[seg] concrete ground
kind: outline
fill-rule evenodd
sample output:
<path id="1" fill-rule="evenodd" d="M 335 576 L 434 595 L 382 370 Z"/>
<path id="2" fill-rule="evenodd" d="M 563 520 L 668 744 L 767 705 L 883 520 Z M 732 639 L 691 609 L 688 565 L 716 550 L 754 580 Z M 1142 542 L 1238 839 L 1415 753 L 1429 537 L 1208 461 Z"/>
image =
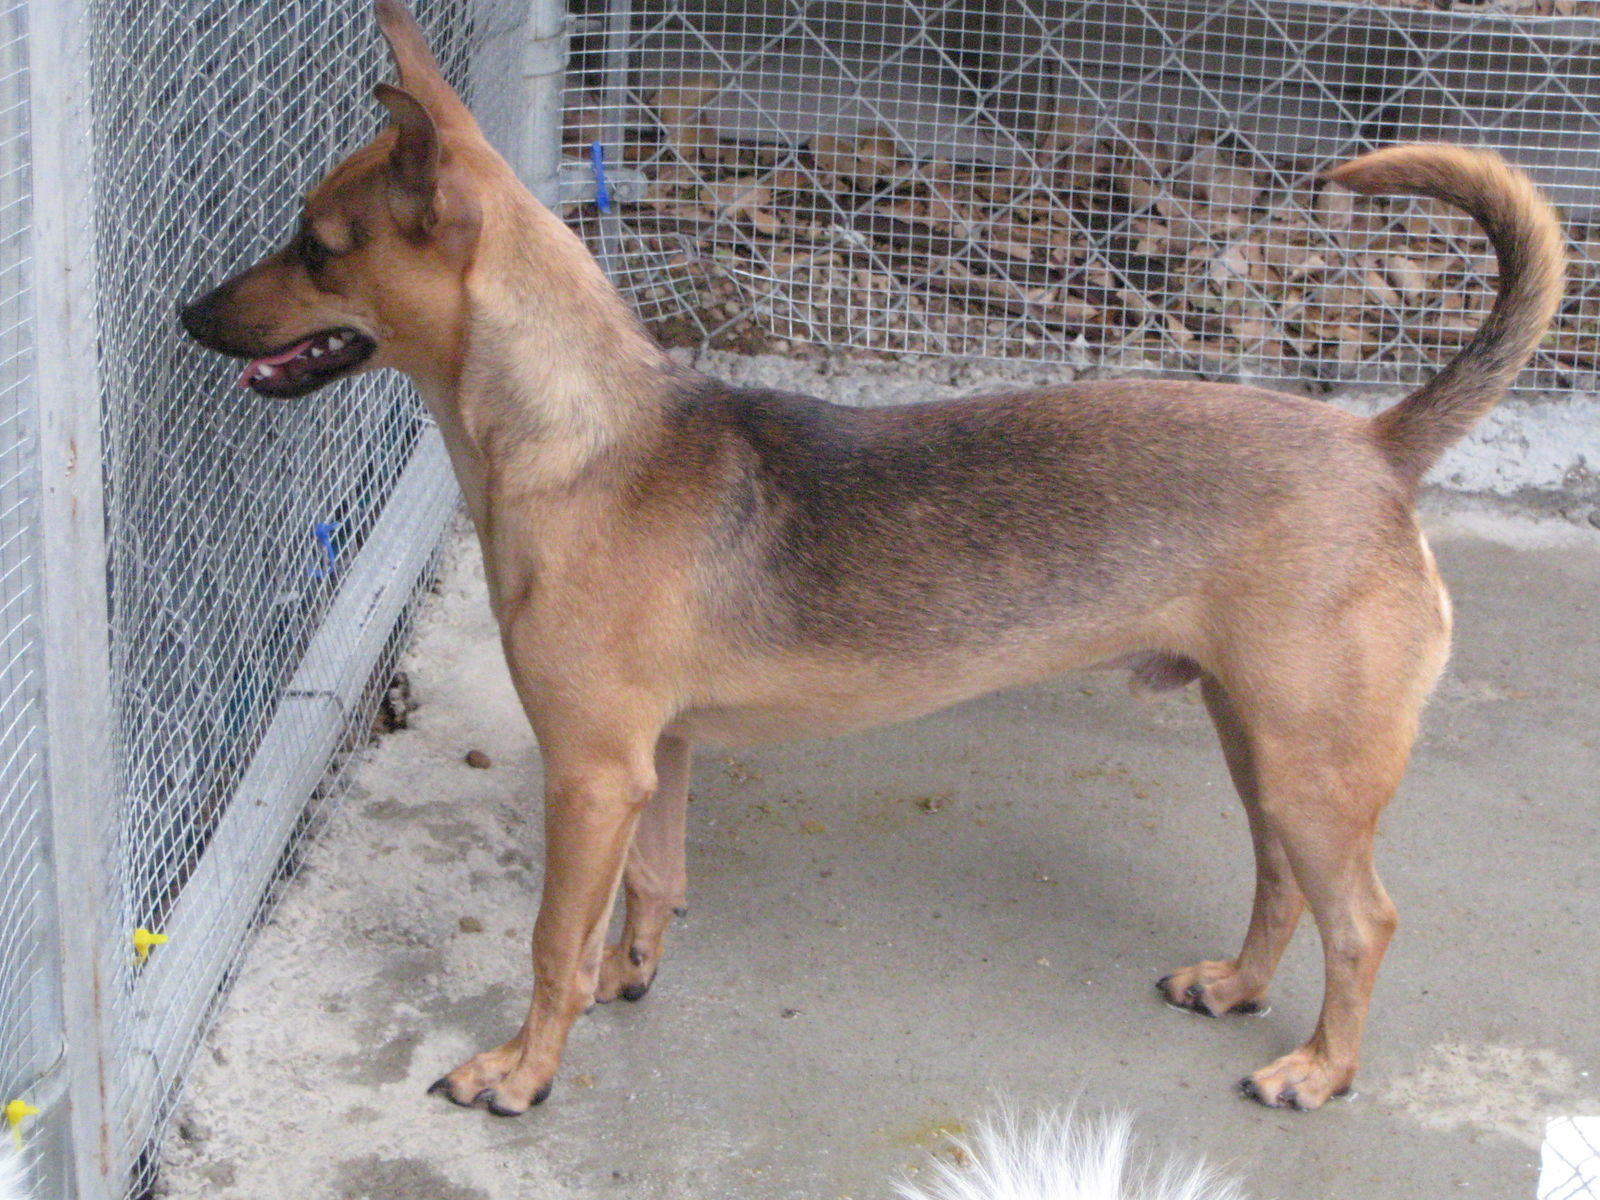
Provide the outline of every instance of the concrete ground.
<path id="1" fill-rule="evenodd" d="M 510 1200 L 523 1197 L 882 1198 L 1003 1096 L 1025 1111 L 1069 1101 L 1134 1110 L 1148 1146 L 1206 1157 L 1242 1177 L 1257 1198 L 1533 1198 L 1542 1125 L 1552 1115 L 1600 1112 L 1600 887 L 1600 533 L 1577 525 L 1456 516 L 1430 520 L 1458 611 L 1456 657 L 1431 707 L 1410 774 L 1380 833 L 1380 863 L 1403 919 L 1380 978 L 1357 1097 L 1309 1115 L 1265 1110 L 1233 1092 L 1239 1076 L 1298 1043 L 1317 1017 L 1321 960 L 1308 922 L 1289 953 L 1266 1017 L 1205 1020 L 1163 1006 L 1151 986 L 1166 969 L 1234 950 L 1247 914 L 1252 877 L 1246 827 L 1196 696 L 1137 702 L 1113 675 L 1076 675 L 863 736 L 698 756 L 690 816 L 691 903 L 648 998 L 599 1008 L 576 1025 L 552 1099 L 516 1121 L 451 1107 L 423 1089 L 467 1054 L 508 1037 L 525 1011 L 530 930 L 540 871 L 537 754 L 512 697 L 482 595 L 482 569 L 462 542 L 407 663 L 420 706 L 409 729 L 384 738 L 260 938 L 200 1060 L 160 1185 L 174 1200 Z M 490 755 L 487 771 L 462 762 L 470 748 Z"/>

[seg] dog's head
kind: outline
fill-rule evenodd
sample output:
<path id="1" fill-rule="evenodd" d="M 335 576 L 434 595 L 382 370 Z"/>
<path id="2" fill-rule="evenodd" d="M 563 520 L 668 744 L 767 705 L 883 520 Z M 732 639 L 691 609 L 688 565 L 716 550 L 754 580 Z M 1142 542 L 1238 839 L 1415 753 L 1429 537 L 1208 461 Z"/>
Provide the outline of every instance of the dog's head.
<path id="1" fill-rule="evenodd" d="M 286 246 L 181 309 L 182 325 L 196 340 L 217 352 L 249 360 L 239 382 L 263 395 L 285 398 L 302 396 L 336 379 L 381 366 L 396 367 L 418 378 L 447 371 L 459 360 L 465 323 L 464 281 L 478 242 L 482 220 L 478 172 L 493 156 L 468 110 L 443 78 L 421 32 L 401 0 L 375 0 L 376 17 L 399 72 L 400 86 L 380 84 L 375 91 L 392 122 L 375 140 L 340 163 L 307 196 L 298 228 Z"/>

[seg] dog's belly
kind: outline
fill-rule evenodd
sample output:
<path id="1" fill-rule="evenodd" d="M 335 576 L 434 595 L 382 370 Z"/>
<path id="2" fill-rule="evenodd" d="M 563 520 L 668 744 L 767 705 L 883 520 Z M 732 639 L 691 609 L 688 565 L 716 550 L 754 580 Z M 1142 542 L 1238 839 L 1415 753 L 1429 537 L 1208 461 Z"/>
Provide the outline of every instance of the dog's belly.
<path id="1" fill-rule="evenodd" d="M 1130 650 L 1127 645 L 1099 641 L 1049 645 L 1029 645 L 910 664 L 879 660 L 835 661 L 764 661 L 753 670 L 739 671 L 675 717 L 667 731 L 700 742 L 740 745 L 843 734 L 919 717 L 988 693 L 1045 679 L 1073 670 L 1103 668 L 1131 670 L 1136 681 L 1155 690 L 1182 685 L 1197 677 L 1201 669 L 1187 656 L 1160 650 Z"/>

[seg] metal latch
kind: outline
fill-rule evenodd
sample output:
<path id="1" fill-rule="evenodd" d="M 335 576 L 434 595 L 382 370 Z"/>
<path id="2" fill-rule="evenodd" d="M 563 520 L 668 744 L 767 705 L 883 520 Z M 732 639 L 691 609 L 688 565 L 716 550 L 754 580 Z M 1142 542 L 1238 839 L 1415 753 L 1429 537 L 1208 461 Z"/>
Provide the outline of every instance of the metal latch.
<path id="1" fill-rule="evenodd" d="M 558 201 L 561 206 L 595 201 L 597 189 L 594 167 L 589 161 L 573 158 L 562 158 L 558 170 Z M 645 197 L 649 180 L 640 169 L 621 166 L 613 166 L 608 163 L 605 169 L 605 177 L 612 201 L 619 203 L 638 202 Z"/>

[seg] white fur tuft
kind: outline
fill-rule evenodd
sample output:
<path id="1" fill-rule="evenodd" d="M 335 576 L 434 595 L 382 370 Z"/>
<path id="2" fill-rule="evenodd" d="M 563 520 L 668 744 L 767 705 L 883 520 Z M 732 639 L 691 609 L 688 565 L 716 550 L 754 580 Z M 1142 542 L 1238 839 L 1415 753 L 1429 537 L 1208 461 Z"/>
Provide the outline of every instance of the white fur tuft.
<path id="1" fill-rule="evenodd" d="M 16 1156 L 10 1144 L 10 1138 L 0 1129 L 0 1200 L 28 1200 L 31 1193 L 27 1190 L 23 1164 Z"/>
<path id="2" fill-rule="evenodd" d="M 994 1116 L 981 1121 L 971 1137 L 952 1139 L 967 1162 L 961 1166 L 936 1158 L 929 1169 L 933 1178 L 924 1183 L 900 1182 L 897 1187 L 902 1200 L 1246 1200 L 1237 1183 L 1222 1178 L 1202 1162 L 1185 1164 L 1172 1159 L 1158 1166 L 1149 1158 L 1135 1153 L 1129 1116 L 1123 1115 L 1082 1118 L 1073 1109 L 1045 1114 L 1025 1123 L 1004 1106 Z"/>

